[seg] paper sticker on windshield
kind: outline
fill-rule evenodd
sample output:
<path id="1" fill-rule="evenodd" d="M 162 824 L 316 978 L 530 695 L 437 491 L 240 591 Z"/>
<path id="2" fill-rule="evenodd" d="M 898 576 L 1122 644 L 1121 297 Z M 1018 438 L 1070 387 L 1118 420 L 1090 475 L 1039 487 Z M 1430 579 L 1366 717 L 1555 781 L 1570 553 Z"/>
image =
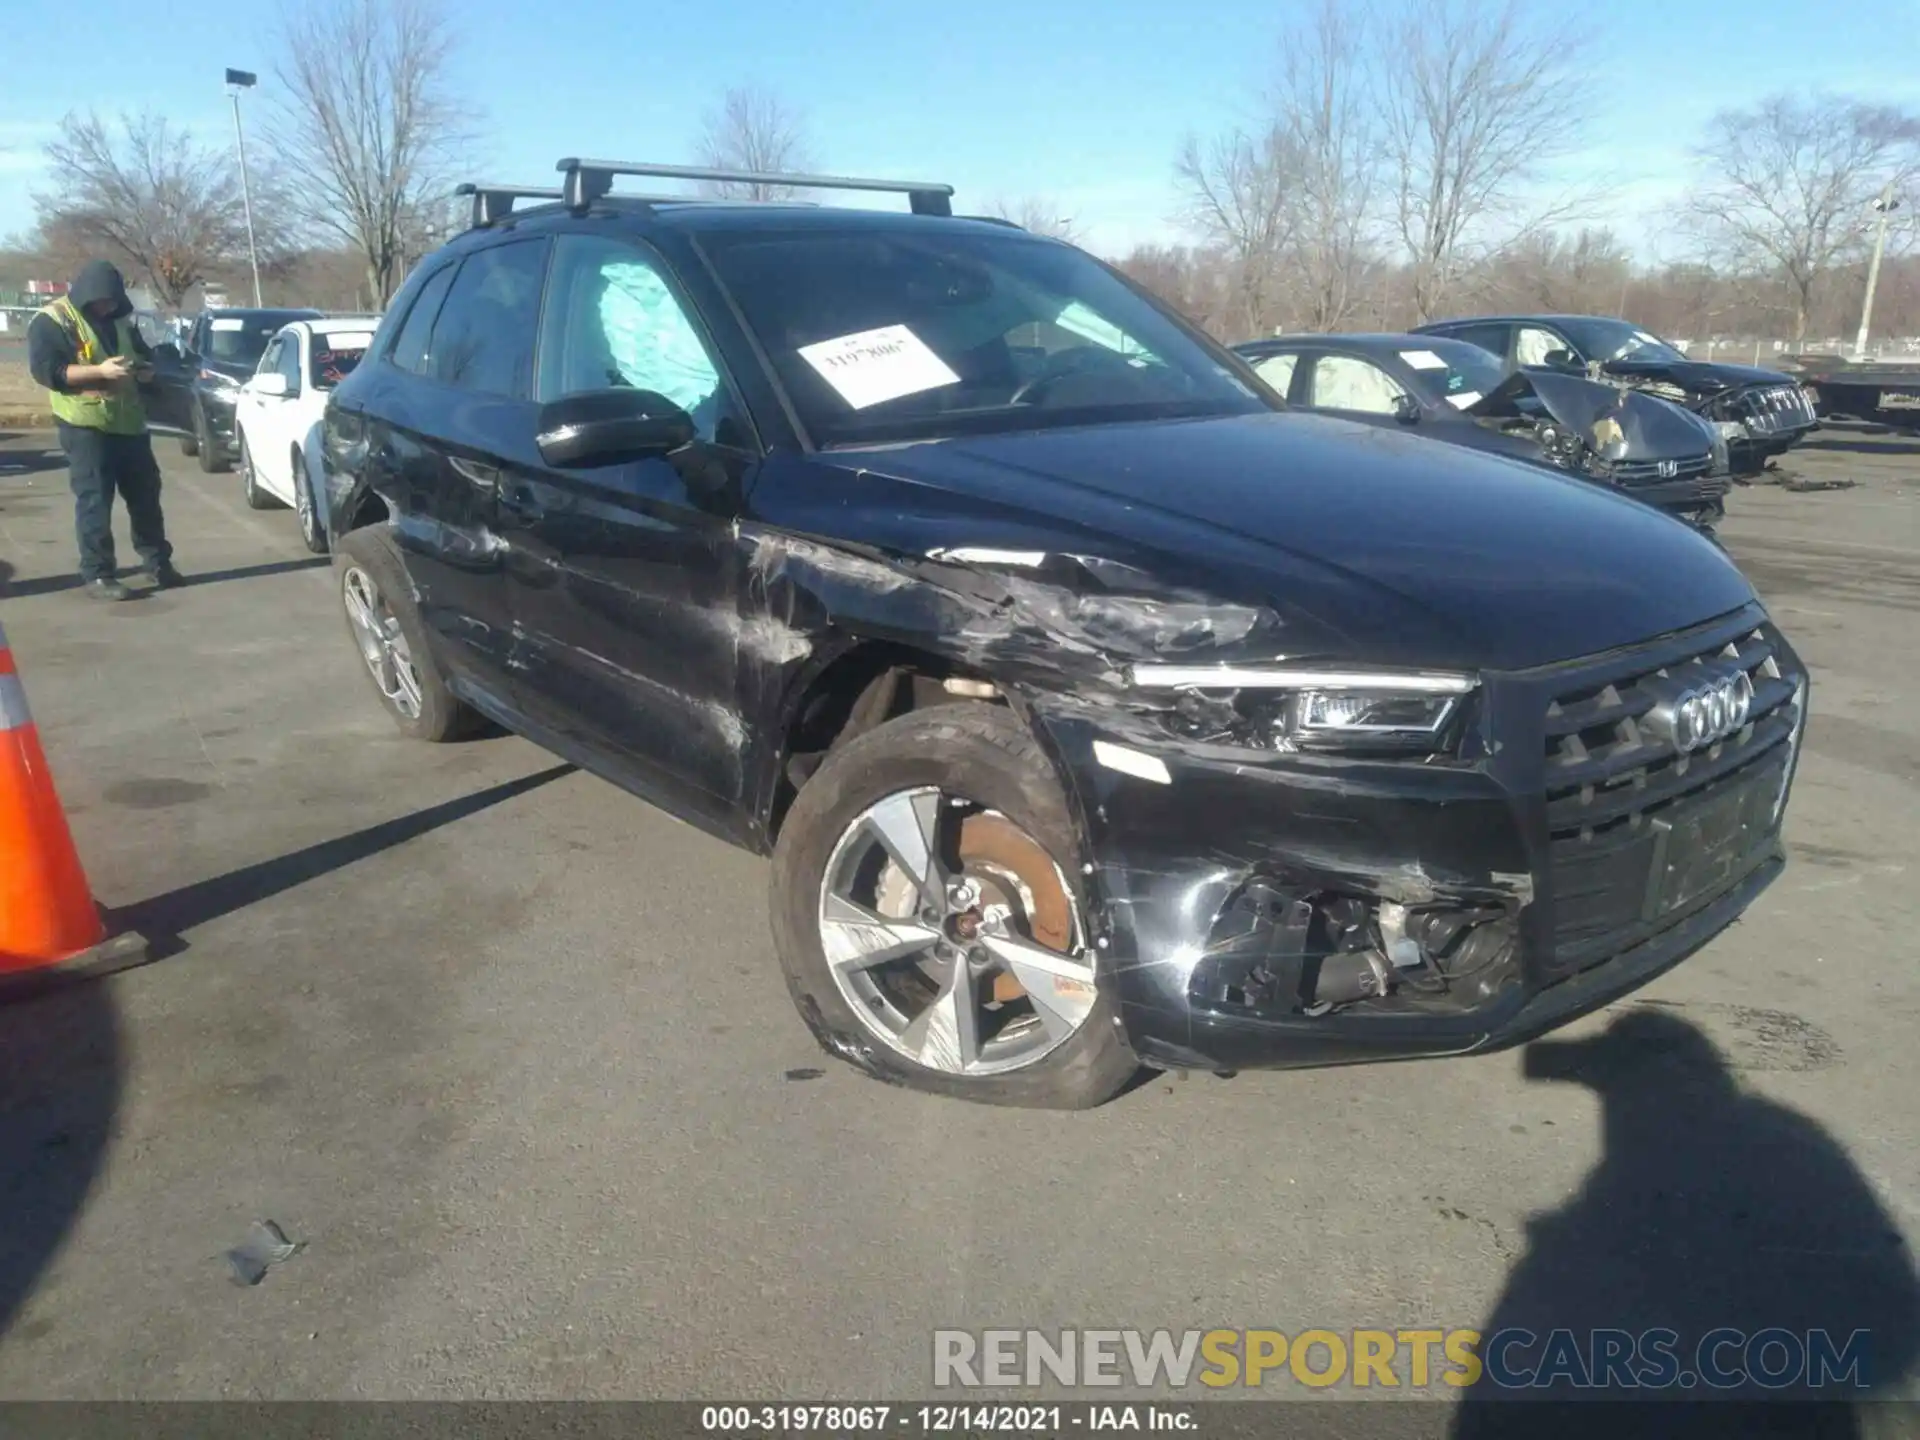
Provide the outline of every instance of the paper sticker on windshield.
<path id="1" fill-rule="evenodd" d="M 1400 357 L 1412 368 L 1419 370 L 1444 369 L 1448 366 L 1443 359 L 1433 352 L 1425 350 L 1400 351 Z"/>
<path id="2" fill-rule="evenodd" d="M 210 329 L 217 332 L 238 331 L 245 328 L 245 322 L 238 318 L 216 318 L 211 321 Z"/>
<path id="3" fill-rule="evenodd" d="M 1482 392 L 1468 391 L 1447 396 L 1447 401 L 1457 407 L 1463 409 L 1469 408 L 1484 398 Z"/>
<path id="4" fill-rule="evenodd" d="M 861 410 L 890 400 L 960 382 L 958 376 L 905 325 L 892 325 L 799 347 L 798 354 L 822 376 L 854 410 Z"/>

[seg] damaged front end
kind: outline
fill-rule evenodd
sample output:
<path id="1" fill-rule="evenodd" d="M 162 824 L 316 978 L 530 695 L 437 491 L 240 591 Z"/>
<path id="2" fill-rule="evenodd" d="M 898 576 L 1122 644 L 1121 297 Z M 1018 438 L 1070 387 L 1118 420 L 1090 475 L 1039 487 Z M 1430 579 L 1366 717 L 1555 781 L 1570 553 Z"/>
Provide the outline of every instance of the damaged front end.
<path id="1" fill-rule="evenodd" d="M 1724 497 L 1731 485 L 1731 458 L 1725 439 L 1712 424 L 1656 395 L 1599 380 L 1539 370 L 1519 370 L 1465 411 L 1478 422 L 1504 434 L 1523 434 L 1539 445 L 1543 459 L 1560 469 L 1618 490 L 1706 529 L 1724 515 Z"/>

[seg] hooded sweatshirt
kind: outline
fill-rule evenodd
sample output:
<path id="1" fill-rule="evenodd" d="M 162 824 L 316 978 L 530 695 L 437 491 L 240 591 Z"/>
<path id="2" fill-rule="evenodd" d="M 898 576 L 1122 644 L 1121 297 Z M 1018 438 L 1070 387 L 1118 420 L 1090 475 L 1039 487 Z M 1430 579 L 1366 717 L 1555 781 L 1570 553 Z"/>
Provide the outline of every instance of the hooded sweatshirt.
<path id="1" fill-rule="evenodd" d="M 108 261 L 97 260 L 86 263 L 69 287 L 68 296 L 77 308 L 98 300 L 113 300 L 116 306 L 108 317 L 86 316 L 105 354 L 110 356 L 118 352 L 118 332 L 114 321 L 131 313 L 133 307 L 120 271 Z M 44 388 L 63 393 L 72 393 L 65 380 L 68 367 L 77 361 L 77 348 L 61 325 L 44 315 L 35 315 L 28 328 L 28 362 L 33 379 Z M 135 331 L 133 335 L 134 359 L 146 359 L 151 352 Z"/>

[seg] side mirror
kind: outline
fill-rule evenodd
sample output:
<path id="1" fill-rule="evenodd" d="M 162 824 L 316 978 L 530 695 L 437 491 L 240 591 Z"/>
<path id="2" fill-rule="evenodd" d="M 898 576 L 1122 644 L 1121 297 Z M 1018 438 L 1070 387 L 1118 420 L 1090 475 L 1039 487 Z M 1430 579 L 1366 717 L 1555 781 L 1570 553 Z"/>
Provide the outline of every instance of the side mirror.
<path id="1" fill-rule="evenodd" d="M 1402 424 L 1416 424 L 1421 418 L 1420 406 L 1411 394 L 1401 393 L 1394 396 L 1394 416 Z"/>
<path id="2" fill-rule="evenodd" d="M 283 398 L 289 394 L 289 382 L 285 375 L 276 371 L 257 374 L 249 378 L 242 387 L 246 391 L 255 395 L 271 398 Z"/>
<path id="3" fill-rule="evenodd" d="M 1572 350 L 1562 348 L 1547 351 L 1542 361 L 1546 367 L 1561 370 L 1578 370 L 1582 364 Z"/>
<path id="4" fill-rule="evenodd" d="M 698 433 L 689 413 L 658 392 L 631 388 L 617 388 L 580 393 L 550 402 L 540 409 L 535 440 L 544 463 L 557 468 L 577 468 L 613 464 L 635 459 L 663 457 L 693 442 Z"/>

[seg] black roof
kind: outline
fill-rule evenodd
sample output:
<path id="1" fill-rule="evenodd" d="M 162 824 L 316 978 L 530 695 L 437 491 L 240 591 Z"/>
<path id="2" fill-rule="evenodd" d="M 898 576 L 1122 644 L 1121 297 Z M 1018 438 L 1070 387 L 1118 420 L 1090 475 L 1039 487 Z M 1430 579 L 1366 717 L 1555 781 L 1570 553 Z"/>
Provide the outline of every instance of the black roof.
<path id="1" fill-rule="evenodd" d="M 1055 243 L 993 218 L 945 217 L 798 202 L 735 202 L 694 198 L 638 197 L 615 194 L 596 199 L 586 212 L 575 211 L 563 204 L 544 204 L 516 210 L 487 229 L 469 230 L 453 242 L 510 230 L 555 228 L 590 215 L 617 215 L 638 228 L 695 232 L 876 230 L 937 235 L 953 233 L 954 227 L 1005 236 L 1010 229 L 1039 243 Z"/>
<path id="2" fill-rule="evenodd" d="M 1306 332 L 1302 333 L 1265 337 L 1236 344 L 1232 348 L 1242 353 L 1265 347 L 1284 348 L 1317 345 L 1337 345 L 1360 349 L 1388 350 L 1406 348 L 1421 348 L 1430 344 L 1436 337 L 1430 334 L 1395 332 L 1351 332 L 1329 333 Z M 1449 341 L 1454 344 L 1464 344 L 1468 342 Z"/>
<path id="3" fill-rule="evenodd" d="M 1562 322 L 1569 321 L 1599 321 L 1618 324 L 1631 324 L 1617 316 L 1600 316 L 1579 314 L 1534 312 L 1532 313 L 1464 316 L 1429 322 L 1422 330 L 1438 327 L 1449 327 L 1479 323 L 1507 323 L 1529 321 Z"/>

